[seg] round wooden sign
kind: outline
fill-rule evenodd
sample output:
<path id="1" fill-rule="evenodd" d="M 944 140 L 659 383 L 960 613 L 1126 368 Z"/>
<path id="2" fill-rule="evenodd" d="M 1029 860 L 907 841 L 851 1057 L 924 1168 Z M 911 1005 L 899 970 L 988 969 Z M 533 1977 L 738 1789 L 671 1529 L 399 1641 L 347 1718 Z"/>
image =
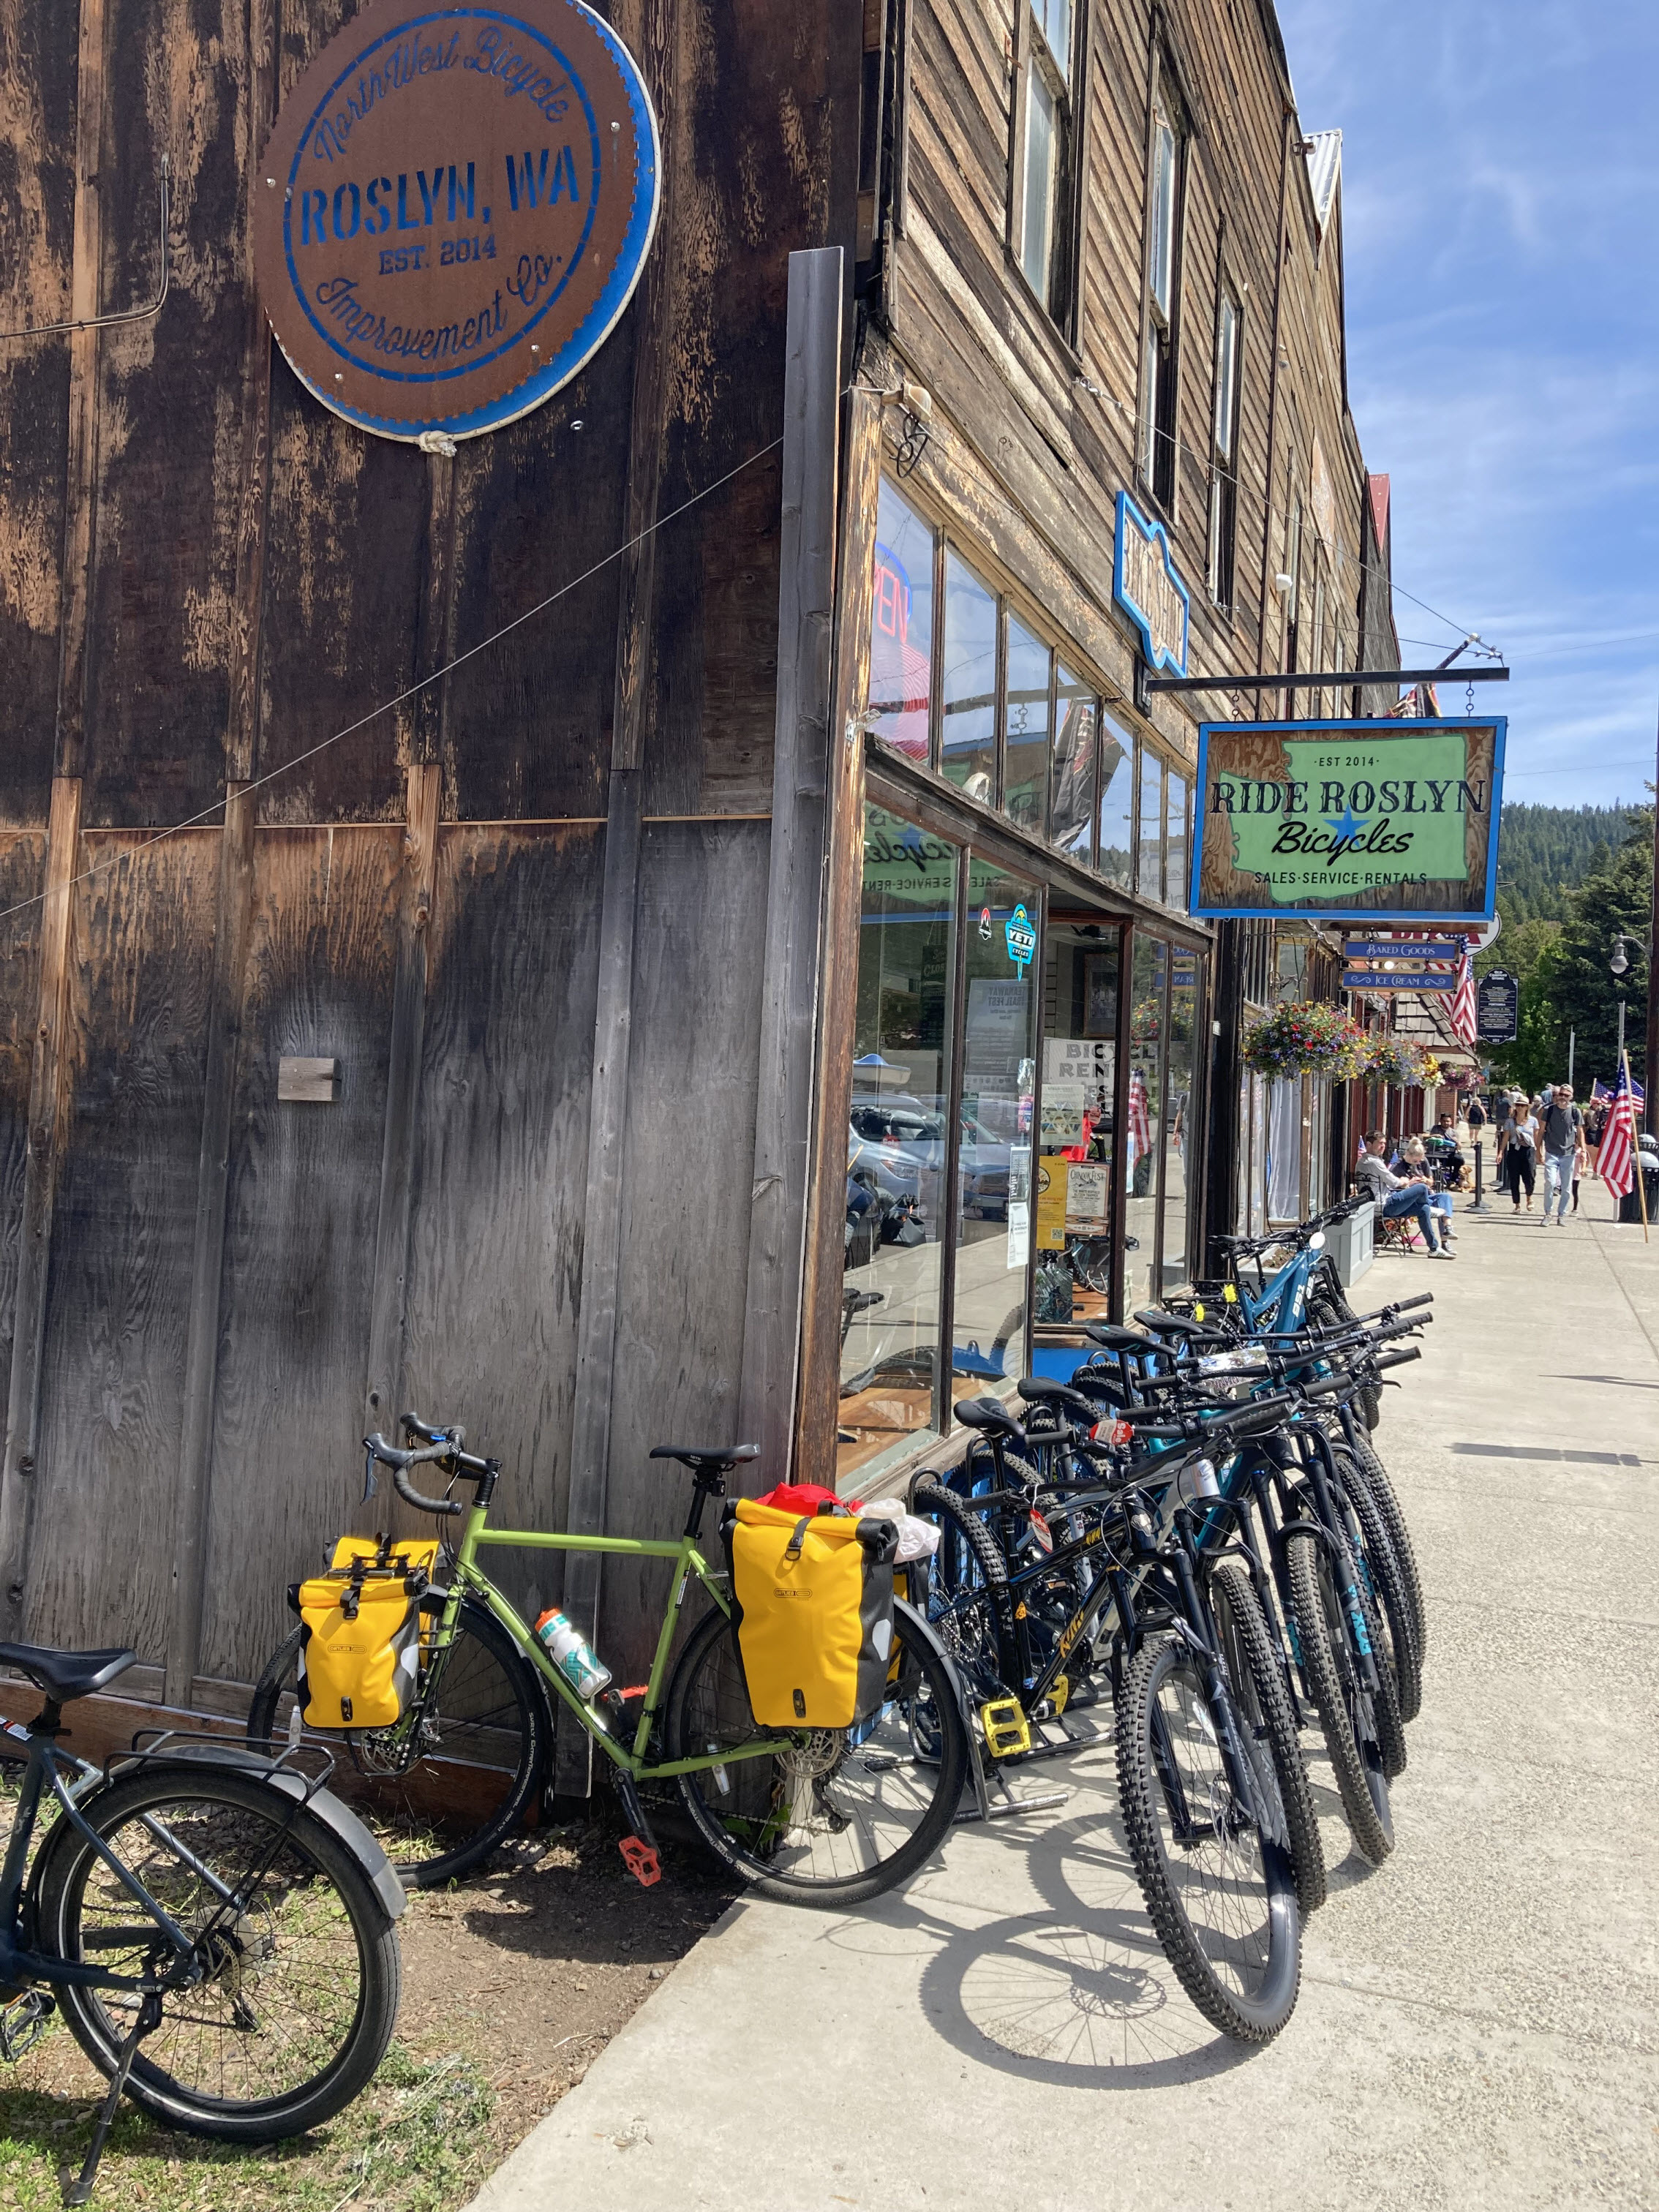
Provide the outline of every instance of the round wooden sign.
<path id="1" fill-rule="evenodd" d="M 260 296 L 286 357 L 312 392 L 342 416 L 380 434 L 412 441 L 432 430 L 461 439 L 497 428 L 538 405 L 574 375 L 604 342 L 631 296 L 652 240 L 659 198 L 655 114 L 637 68 L 614 32 L 578 0 L 516 0 L 509 6 L 412 7 L 404 0 L 375 0 L 318 54 L 285 100 L 255 176 L 255 268 Z"/>

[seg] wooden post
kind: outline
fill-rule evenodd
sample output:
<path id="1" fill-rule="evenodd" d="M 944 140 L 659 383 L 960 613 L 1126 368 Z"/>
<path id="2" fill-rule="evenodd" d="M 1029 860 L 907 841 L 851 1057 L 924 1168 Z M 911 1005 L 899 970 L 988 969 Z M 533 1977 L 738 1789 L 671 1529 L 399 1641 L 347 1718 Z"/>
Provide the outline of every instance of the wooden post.
<path id="1" fill-rule="evenodd" d="M 654 591 L 657 516 L 665 447 L 673 295 L 661 250 L 651 258 L 634 310 L 637 321 L 630 424 L 625 552 L 621 562 L 611 776 L 608 793 L 568 1515 L 571 1532 L 602 1533 L 606 1522 L 617 1302 L 623 1228 L 623 1181 L 633 972 L 641 834 L 640 775 L 646 703 L 652 676 L 651 629 Z M 638 58 L 658 103 L 665 203 L 671 194 L 676 0 L 653 0 L 642 24 Z M 601 1576 L 599 1554 L 572 1553 L 565 1566 L 562 1610 L 592 1643 L 597 1630 Z M 555 1788 L 562 1794 L 586 1796 L 590 1786 L 592 1744 L 586 1732 L 560 1716 L 556 1739 Z M 672 235 L 665 204 L 662 231 Z"/>
<path id="2" fill-rule="evenodd" d="M 838 246 L 791 254 L 786 354 L 778 660 L 772 815 L 750 1239 L 738 1421 L 742 1439 L 763 1445 L 759 1467 L 767 1483 L 789 1480 L 797 1395 L 823 878 L 834 614 L 842 254 Z"/>
<path id="3" fill-rule="evenodd" d="M 391 1431 L 399 1413 L 415 1146 L 428 976 L 428 933 L 434 896 L 442 771 L 437 761 L 411 763 L 406 771 L 407 813 L 399 914 L 364 1411 L 365 1426 Z"/>
<path id="4" fill-rule="evenodd" d="M 79 776 L 55 777 L 52 792 L 42 915 L 38 1018 L 32 1066 L 23 1202 L 19 1243 L 7 1425 L 0 1489 L 0 1620 L 9 1638 L 18 1638 L 25 1625 L 25 1576 L 32 1481 L 36 1468 L 40 1395 L 56 1179 L 70 1059 L 64 1034 L 67 1023 L 74 880 L 77 872 L 82 793 Z"/>
<path id="5" fill-rule="evenodd" d="M 868 692 L 874 553 L 880 477 L 882 401 L 878 393 L 854 387 L 847 401 L 827 790 L 827 857 L 813 1127 L 811 1151 L 796 1480 L 829 1484 L 834 1481 L 840 1364 L 840 1323 L 848 1125 L 851 1097 L 851 1045 L 856 1004 L 863 850 L 865 748 L 863 722 Z"/>
<path id="6" fill-rule="evenodd" d="M 225 738 L 226 800 L 219 868 L 212 993 L 209 1013 L 179 1458 L 174 1492 L 172 1599 L 162 1696 L 173 1707 L 191 1707 L 199 1665 L 233 1109 L 252 909 L 257 804 L 246 788 L 255 775 L 259 722 L 259 677 L 270 467 L 270 330 L 253 284 L 251 206 L 244 245 L 246 310 L 236 574 L 229 628 L 229 699 Z M 250 62 L 249 128 L 258 149 L 274 121 L 276 97 L 276 0 L 253 0 L 249 10 Z"/>

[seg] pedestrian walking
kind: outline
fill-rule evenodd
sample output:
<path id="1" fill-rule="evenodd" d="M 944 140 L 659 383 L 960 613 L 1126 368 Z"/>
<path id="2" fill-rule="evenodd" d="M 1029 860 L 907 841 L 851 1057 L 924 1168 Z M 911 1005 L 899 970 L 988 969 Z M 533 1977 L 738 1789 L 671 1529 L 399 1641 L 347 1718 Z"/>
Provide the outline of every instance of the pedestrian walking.
<path id="1" fill-rule="evenodd" d="M 1374 1200 L 1382 1218 L 1412 1218 L 1421 1230 L 1431 1256 L 1450 1258 L 1456 1256 L 1441 1245 L 1431 1196 L 1425 1183 L 1405 1176 L 1396 1176 L 1387 1165 L 1388 1137 L 1382 1132 L 1375 1132 L 1365 1138 L 1365 1150 L 1356 1167 L 1355 1178 L 1362 1192 Z"/>
<path id="2" fill-rule="evenodd" d="M 1545 1173 L 1545 1200 L 1541 1220 L 1543 1226 L 1550 1223 L 1553 1203 L 1558 1226 L 1565 1219 L 1569 1198 L 1582 1171 L 1584 1148 L 1583 1111 L 1573 1103 L 1573 1091 L 1568 1085 L 1555 1085 L 1541 1119 L 1542 1146 Z"/>
<path id="3" fill-rule="evenodd" d="M 1599 1179 L 1599 1156 L 1606 1117 L 1605 1106 L 1592 1094 L 1585 1115 L 1584 1141 L 1589 1175 L 1593 1179 Z M 1575 1188 L 1574 1212 L 1577 1212 L 1577 1195 Z"/>
<path id="4" fill-rule="evenodd" d="M 1515 1212 L 1520 1213 L 1522 1188 L 1524 1184 L 1527 1212 L 1533 1211 L 1536 1168 L 1536 1152 L 1540 1133 L 1539 1121 L 1522 1093 L 1511 1104 L 1510 1115 L 1500 1129 L 1498 1139 L 1498 1173 L 1510 1189 Z"/>

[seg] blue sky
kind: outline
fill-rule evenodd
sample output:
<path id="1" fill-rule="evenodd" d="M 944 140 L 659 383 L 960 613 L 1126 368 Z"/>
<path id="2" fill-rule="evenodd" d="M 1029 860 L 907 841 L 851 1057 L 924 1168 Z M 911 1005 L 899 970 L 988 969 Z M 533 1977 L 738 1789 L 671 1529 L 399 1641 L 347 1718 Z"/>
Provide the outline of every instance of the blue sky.
<path id="1" fill-rule="evenodd" d="M 1350 400 L 1369 468 L 1392 477 L 1395 614 L 1407 665 L 1431 665 L 1468 627 L 1502 650 L 1515 675 L 1508 684 L 1478 687 L 1476 707 L 1510 714 L 1509 798 L 1565 805 L 1638 799 L 1653 775 L 1659 703 L 1659 4 L 1654 0 L 1279 0 L 1303 129 L 1341 128 Z M 1462 690 L 1440 693 L 1443 709 L 1463 712 Z"/>

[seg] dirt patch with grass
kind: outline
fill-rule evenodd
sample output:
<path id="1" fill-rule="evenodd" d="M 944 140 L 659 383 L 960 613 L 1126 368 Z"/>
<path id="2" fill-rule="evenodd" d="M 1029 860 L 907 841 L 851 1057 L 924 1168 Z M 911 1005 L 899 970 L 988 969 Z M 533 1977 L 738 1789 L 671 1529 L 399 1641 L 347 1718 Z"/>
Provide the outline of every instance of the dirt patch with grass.
<path id="1" fill-rule="evenodd" d="M 611 2037 L 725 1908 L 732 1893 L 713 1863 L 690 1844 L 664 1841 L 662 1881 L 645 1890 L 623 1868 L 612 1827 L 581 1820 L 526 1837 L 475 1882 L 411 1898 L 399 1928 L 404 1985 L 395 2041 L 369 2090 L 323 2130 L 250 2154 L 170 2131 L 124 2102 L 105 2159 L 94 2203 L 167 2212 L 448 2212 L 465 2203 L 523 2136 L 578 2082 Z M 0 2207 L 47 2212 L 84 2155 L 105 2084 L 59 2021 L 16 2068 L 0 2070 Z"/>

